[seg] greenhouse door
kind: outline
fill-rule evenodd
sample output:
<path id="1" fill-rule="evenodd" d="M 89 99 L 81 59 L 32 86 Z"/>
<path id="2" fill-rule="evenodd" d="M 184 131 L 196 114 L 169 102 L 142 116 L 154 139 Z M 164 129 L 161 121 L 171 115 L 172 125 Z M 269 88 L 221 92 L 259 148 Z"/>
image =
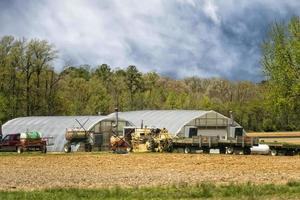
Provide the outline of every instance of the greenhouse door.
<path id="1" fill-rule="evenodd" d="M 198 129 L 196 128 L 189 128 L 189 138 L 192 138 L 193 136 L 197 136 L 197 133 Z"/>

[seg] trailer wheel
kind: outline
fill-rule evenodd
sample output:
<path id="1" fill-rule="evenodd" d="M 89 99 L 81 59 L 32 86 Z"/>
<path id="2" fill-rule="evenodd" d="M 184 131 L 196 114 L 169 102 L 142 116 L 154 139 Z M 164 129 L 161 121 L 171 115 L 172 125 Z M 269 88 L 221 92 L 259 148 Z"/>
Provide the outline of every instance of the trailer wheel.
<path id="1" fill-rule="evenodd" d="M 71 145 L 67 144 L 65 144 L 64 147 L 64 152 L 66 153 L 70 153 L 71 151 Z"/>
<path id="2" fill-rule="evenodd" d="M 92 150 L 92 145 L 90 144 L 85 144 L 85 152 L 91 152 Z"/>
<path id="3" fill-rule="evenodd" d="M 46 145 L 43 145 L 41 148 L 41 152 L 43 153 L 47 153 L 47 149 Z"/>
<path id="4" fill-rule="evenodd" d="M 287 150 L 285 153 L 286 156 L 294 156 L 295 155 L 295 151 L 293 150 Z"/>
<path id="5" fill-rule="evenodd" d="M 175 150 L 174 149 L 172 145 L 168 147 L 167 152 L 171 153 Z"/>
<path id="6" fill-rule="evenodd" d="M 210 153 L 210 149 L 208 148 L 203 148 L 203 153 L 205 154 L 209 154 Z"/>
<path id="7" fill-rule="evenodd" d="M 18 146 L 17 149 L 17 153 L 19 154 L 23 153 L 23 148 L 20 146 Z"/>
<path id="8" fill-rule="evenodd" d="M 278 155 L 278 151 L 275 149 L 271 149 L 270 154 L 273 156 L 277 156 Z"/>
<path id="9" fill-rule="evenodd" d="M 233 154 L 234 152 L 234 148 L 232 147 L 227 147 L 226 150 L 226 154 Z"/>
<path id="10" fill-rule="evenodd" d="M 192 153 L 191 152 L 191 148 L 189 147 L 185 147 L 184 152 L 186 154 Z"/>
<path id="11" fill-rule="evenodd" d="M 249 147 L 245 147 L 243 150 L 243 154 L 246 155 L 250 155 L 251 153 L 251 149 Z"/>

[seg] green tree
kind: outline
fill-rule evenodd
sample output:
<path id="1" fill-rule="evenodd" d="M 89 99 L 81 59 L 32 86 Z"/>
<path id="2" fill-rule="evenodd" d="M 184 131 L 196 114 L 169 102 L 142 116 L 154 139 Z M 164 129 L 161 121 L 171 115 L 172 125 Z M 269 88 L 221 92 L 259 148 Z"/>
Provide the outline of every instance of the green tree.
<path id="1" fill-rule="evenodd" d="M 269 92 L 267 95 L 267 99 L 270 111 L 272 109 L 275 115 L 274 121 L 279 129 L 291 130 L 293 129 L 300 128 L 300 105 L 299 101 L 300 93 L 300 30 L 300 22 L 299 17 L 293 17 L 288 24 L 282 23 L 275 23 L 271 28 L 268 39 L 263 43 L 263 54 L 262 63 L 264 72 L 267 77 L 267 81 Z"/>
<path id="2" fill-rule="evenodd" d="M 135 108 L 134 106 L 137 101 L 135 100 L 134 99 L 134 95 L 138 92 L 140 92 L 143 88 L 143 84 L 142 75 L 135 66 L 131 65 L 126 69 L 126 71 L 125 78 L 126 76 L 125 82 L 127 87 L 129 91 L 130 103 L 130 108 L 131 110 Z"/>

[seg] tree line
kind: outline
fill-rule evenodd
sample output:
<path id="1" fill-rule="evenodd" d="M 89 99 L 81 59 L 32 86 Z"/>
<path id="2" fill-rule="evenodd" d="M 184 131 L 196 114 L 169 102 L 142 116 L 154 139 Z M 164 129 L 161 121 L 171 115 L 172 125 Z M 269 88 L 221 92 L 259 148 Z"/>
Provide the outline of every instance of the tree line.
<path id="1" fill-rule="evenodd" d="M 233 111 L 236 120 L 248 130 L 257 131 L 295 130 L 300 129 L 300 22 L 299 17 L 294 17 L 287 23 L 275 23 L 272 27 L 267 38 L 262 45 L 262 54 L 261 67 L 267 78 L 260 83 L 255 83 L 247 81 L 232 81 L 219 78 L 210 78 L 188 77 L 181 80 L 177 80 L 167 77 L 161 76 L 155 72 L 141 73 L 136 66 L 131 65 L 124 68 L 113 68 L 106 64 L 95 66 L 84 65 L 76 66 L 65 66 L 61 73 L 54 70 L 54 61 L 58 56 L 58 52 L 52 44 L 45 40 L 33 39 L 28 40 L 15 38 L 11 36 L 5 36 L 0 39 L 0 118 L 1 123 L 20 116 L 60 115 L 90 115 L 107 114 L 113 112 L 116 106 L 121 111 L 148 109 L 185 109 L 214 110 L 228 116 L 229 111 Z"/>

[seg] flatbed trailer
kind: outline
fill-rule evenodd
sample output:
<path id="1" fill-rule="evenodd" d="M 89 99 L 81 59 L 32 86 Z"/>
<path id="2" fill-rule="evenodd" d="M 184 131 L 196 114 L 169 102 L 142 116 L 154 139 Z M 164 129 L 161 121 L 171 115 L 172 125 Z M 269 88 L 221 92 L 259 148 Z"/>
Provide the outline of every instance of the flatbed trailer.
<path id="1" fill-rule="evenodd" d="M 240 154 L 242 153 L 247 155 L 251 154 L 251 152 L 250 148 L 258 145 L 258 139 L 254 137 L 242 136 L 238 136 L 234 138 L 230 138 L 226 140 L 225 139 L 221 139 L 217 136 L 203 136 L 199 135 L 201 136 L 194 136 L 191 138 L 173 138 L 173 146 L 174 150 L 179 149 L 184 149 L 184 153 L 188 153 L 195 152 L 198 150 L 202 150 L 204 154 L 205 153 L 209 153 L 211 148 L 212 149 L 219 149 L 221 155 L 222 154 L 231 154 L 235 153 L 236 154 Z"/>
<path id="2" fill-rule="evenodd" d="M 270 154 L 273 156 L 282 155 L 292 155 L 299 154 L 300 152 L 300 132 L 254 132 L 252 133 L 247 133 L 247 135 L 251 137 L 255 137 L 259 138 L 259 144 L 264 144 L 268 145 L 270 150 Z"/>

